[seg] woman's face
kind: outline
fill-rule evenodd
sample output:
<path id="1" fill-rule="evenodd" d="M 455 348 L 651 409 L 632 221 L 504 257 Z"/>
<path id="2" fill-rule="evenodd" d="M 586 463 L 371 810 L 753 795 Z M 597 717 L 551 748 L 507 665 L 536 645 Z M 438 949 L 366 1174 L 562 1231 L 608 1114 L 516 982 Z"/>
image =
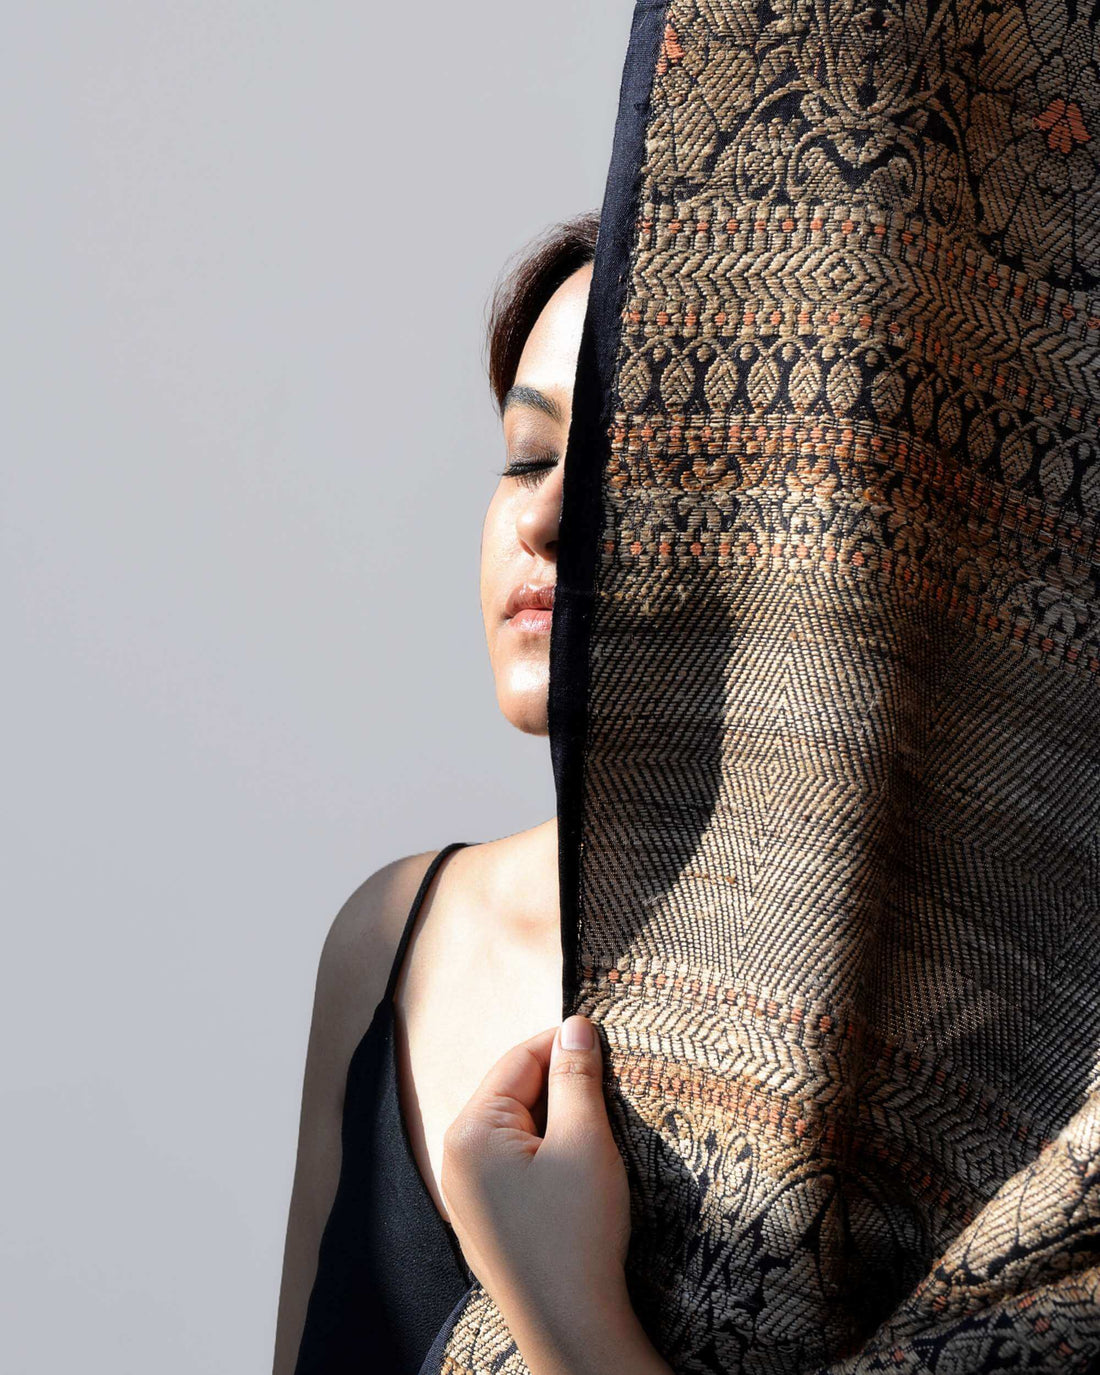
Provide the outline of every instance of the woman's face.
<path id="1" fill-rule="evenodd" d="M 498 703 L 507 720 L 528 734 L 548 734 L 547 702 L 549 683 L 550 606 L 557 575 L 557 555 L 564 458 L 571 414 L 572 390 L 592 269 L 590 264 L 572 274 L 548 301 L 527 338 L 512 386 L 505 399 L 503 425 L 507 465 L 490 502 L 483 526 L 481 549 L 481 604 Z M 523 609 L 523 603 L 542 599 L 543 609 Z"/>

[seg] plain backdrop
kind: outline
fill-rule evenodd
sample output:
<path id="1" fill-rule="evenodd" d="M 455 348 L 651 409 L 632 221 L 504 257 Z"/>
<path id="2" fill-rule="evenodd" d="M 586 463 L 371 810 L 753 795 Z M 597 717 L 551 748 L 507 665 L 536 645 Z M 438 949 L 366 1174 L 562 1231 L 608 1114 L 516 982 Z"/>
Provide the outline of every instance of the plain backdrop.
<path id="1" fill-rule="evenodd" d="M 477 596 L 481 520 L 505 457 L 486 382 L 482 346 L 486 298 L 506 258 L 551 221 L 600 205 L 632 8 L 628 0 L 434 0 L 392 5 L 303 0 L 44 0 L 8 8 L 0 62 L 2 421 L 2 816 L 0 1366 L 7 1375 L 233 1375 L 269 1371 L 309 1013 L 320 946 L 335 911 L 367 874 L 403 854 L 509 834 L 551 817 L 555 804 L 548 739 L 521 735 L 498 712 Z"/>

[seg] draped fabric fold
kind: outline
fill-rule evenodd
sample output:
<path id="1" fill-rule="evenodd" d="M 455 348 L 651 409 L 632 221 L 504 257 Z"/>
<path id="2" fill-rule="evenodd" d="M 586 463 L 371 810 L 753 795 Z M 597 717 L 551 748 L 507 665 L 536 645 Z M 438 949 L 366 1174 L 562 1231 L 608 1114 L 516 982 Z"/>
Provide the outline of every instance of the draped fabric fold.
<path id="1" fill-rule="evenodd" d="M 604 1039 L 608 1106 L 633 1189 L 630 1291 L 642 1323 L 674 1369 L 694 1375 L 1087 1370 L 1100 1367 L 1100 31 L 1097 12 L 1062 0 L 672 0 L 636 6 L 579 369 L 566 472 L 551 660 L 550 731 L 559 807 L 564 1011 L 591 1016 Z M 523 1374 L 526 1367 L 490 1297 L 476 1284 L 440 1336 L 421 1375 Z"/>

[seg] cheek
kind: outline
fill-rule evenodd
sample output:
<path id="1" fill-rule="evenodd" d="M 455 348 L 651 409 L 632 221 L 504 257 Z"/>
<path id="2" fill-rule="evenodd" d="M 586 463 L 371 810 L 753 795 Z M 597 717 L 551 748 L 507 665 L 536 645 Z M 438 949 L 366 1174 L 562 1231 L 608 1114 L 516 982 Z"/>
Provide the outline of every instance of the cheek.
<path id="1" fill-rule="evenodd" d="M 495 497 L 488 507 L 482 527 L 479 582 L 482 617 L 491 642 L 495 639 L 495 628 L 499 619 L 501 606 L 510 589 L 506 574 L 504 527 L 502 516 L 503 503 Z"/>
<path id="2" fill-rule="evenodd" d="M 507 560 L 510 543 L 508 538 L 507 501 L 504 493 L 499 488 L 490 503 L 483 522 L 480 554 L 482 585 L 486 588 Z"/>

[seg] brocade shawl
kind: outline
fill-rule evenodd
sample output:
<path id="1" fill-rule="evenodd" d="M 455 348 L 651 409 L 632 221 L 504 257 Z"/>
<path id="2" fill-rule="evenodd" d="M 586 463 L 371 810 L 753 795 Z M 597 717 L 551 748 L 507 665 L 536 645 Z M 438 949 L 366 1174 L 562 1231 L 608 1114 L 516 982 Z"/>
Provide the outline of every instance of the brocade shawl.
<path id="1" fill-rule="evenodd" d="M 640 1320 L 675 1371 L 704 1375 L 907 1374 L 1100 1369 L 1100 28 L 1091 0 L 645 0 L 635 9 L 580 363 L 566 467 L 550 683 L 550 732 L 559 810 L 564 1015 L 582 1011 L 601 1028 L 610 1116 L 632 1185 L 629 1285 Z M 439 1336 L 422 1375 L 519 1374 L 527 1369 L 490 1297 L 476 1283 Z"/>

